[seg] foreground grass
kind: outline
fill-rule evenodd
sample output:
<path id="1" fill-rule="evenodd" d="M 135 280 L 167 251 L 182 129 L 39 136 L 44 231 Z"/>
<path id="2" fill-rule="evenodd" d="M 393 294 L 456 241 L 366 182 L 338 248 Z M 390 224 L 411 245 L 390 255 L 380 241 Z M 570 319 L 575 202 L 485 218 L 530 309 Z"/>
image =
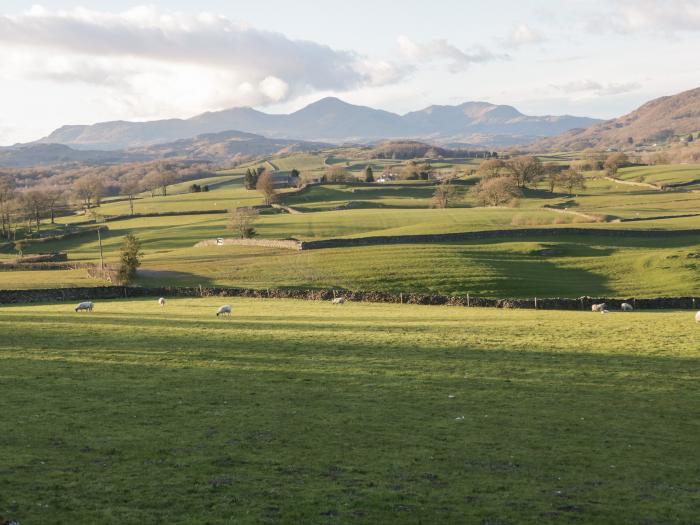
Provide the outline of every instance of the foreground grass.
<path id="1" fill-rule="evenodd" d="M 697 352 L 698 330 L 689 312 L 612 314 L 511 311 L 363 304 L 334 307 L 327 303 L 233 300 L 234 318 L 226 321 L 213 316 L 220 299 L 171 300 L 163 311 L 153 301 L 99 302 L 95 313 L 78 316 L 66 304 L 3 307 L 0 321 L 5 336 L 0 344 L 0 409 L 5 430 L 0 436 L 0 514 L 28 523 L 565 523 L 692 523 L 698 515 L 698 422 L 696 417 L 700 369 Z"/>

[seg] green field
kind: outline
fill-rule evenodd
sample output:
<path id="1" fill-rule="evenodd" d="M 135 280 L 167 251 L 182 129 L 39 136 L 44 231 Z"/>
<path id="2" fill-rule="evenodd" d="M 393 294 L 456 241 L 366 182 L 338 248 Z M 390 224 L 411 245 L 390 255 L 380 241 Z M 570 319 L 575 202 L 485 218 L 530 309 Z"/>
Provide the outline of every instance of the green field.
<path id="1" fill-rule="evenodd" d="M 110 230 L 102 235 L 105 261 L 115 264 L 124 234 L 133 233 L 143 242 L 144 260 L 138 283 L 267 287 L 324 287 L 506 296 L 578 296 L 582 295 L 661 296 L 698 294 L 699 268 L 693 254 L 700 253 L 700 240 L 696 236 L 619 239 L 604 236 L 503 238 L 479 242 L 379 246 L 322 250 L 302 253 L 266 248 L 192 248 L 200 240 L 232 235 L 227 229 L 227 214 L 135 218 L 107 223 Z M 453 233 L 500 229 L 580 227 L 584 228 L 654 230 L 700 230 L 700 193 L 685 188 L 669 192 L 617 184 L 592 171 L 586 175 L 586 187 L 569 195 L 558 189 L 552 194 L 544 181 L 526 190 L 516 207 L 479 208 L 468 186 L 460 186 L 460 199 L 449 209 L 431 209 L 433 187 L 402 183 L 376 184 L 372 186 L 326 185 L 313 187 L 298 195 L 281 195 L 282 202 L 303 213 L 263 214 L 254 225 L 260 238 L 312 240 L 332 238 Z M 134 206 L 137 213 L 225 210 L 262 203 L 259 192 L 244 189 L 242 176 L 249 164 L 208 178 L 173 186 L 168 197 L 141 195 Z M 84 270 L 45 272 L 0 272 L 0 288 L 24 288 L 100 284 L 87 278 Z M 346 163 L 359 172 L 367 160 L 342 155 L 342 150 L 317 154 L 298 154 L 266 161 L 283 172 L 296 167 L 303 171 L 324 170 L 328 155 L 333 163 Z M 66 251 L 72 261 L 99 262 L 99 248 L 95 234 L 65 240 L 31 245 L 25 253 Z M 679 165 L 624 168 L 620 177 L 660 176 L 691 181 L 698 166 Z M 104 216 L 128 214 L 127 201 L 105 203 L 95 211 Z M 190 183 L 211 184 L 210 192 L 186 193 Z M 73 216 L 58 218 L 59 228 L 85 218 Z M 7 246 L 0 256 L 5 261 L 13 260 L 16 254 Z M 443 170 L 457 166 L 449 160 L 432 162 Z M 547 161 L 568 162 L 571 156 L 554 155 Z M 372 161 L 376 169 L 401 161 Z M 554 256 L 539 252 L 554 249 Z"/>
<path id="2" fill-rule="evenodd" d="M 698 327 L 688 312 L 609 314 L 358 304 L 335 307 L 327 303 L 232 299 L 233 319 L 217 319 L 213 314 L 223 299 L 170 300 L 163 310 L 152 300 L 98 302 L 94 314 L 74 314 L 69 304 L 2 307 L 0 414 L 5 425 L 0 441 L 0 514 L 27 523 L 519 523 L 694 523 L 700 511 L 698 496 L 697 400 L 700 393 L 700 366 L 697 354 Z"/>

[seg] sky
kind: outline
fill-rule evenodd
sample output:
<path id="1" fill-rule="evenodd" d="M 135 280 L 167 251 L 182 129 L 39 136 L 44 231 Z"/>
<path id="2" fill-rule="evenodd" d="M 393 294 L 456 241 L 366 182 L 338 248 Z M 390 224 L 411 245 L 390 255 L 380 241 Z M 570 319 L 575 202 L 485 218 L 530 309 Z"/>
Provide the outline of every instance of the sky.
<path id="1" fill-rule="evenodd" d="M 16 0 L 0 0 L 0 146 L 40 139 L 59 126 L 117 120 L 146 120 L 189 117 L 204 112 L 246 105 L 270 112 L 291 112 L 325 96 L 336 96 L 348 102 L 403 113 L 435 104 L 456 104 L 476 100 L 512 105 L 527 114 L 569 114 L 610 119 L 630 111 L 649 99 L 700 87 L 700 0 L 402 0 L 323 0 L 220 0 L 136 2 L 109 0 L 99 2 L 46 0 L 39 4 Z"/>

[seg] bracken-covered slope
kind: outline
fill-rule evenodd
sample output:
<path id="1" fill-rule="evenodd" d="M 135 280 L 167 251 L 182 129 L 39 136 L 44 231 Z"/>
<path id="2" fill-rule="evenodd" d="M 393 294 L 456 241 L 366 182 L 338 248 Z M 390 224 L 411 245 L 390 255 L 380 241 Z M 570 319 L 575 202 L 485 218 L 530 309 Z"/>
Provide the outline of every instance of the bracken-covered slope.
<path id="1" fill-rule="evenodd" d="M 689 134 L 700 130 L 700 87 L 675 95 L 658 98 L 646 103 L 634 111 L 618 118 L 606 121 L 584 129 L 571 130 L 561 135 L 540 140 L 533 145 L 534 150 L 549 151 L 579 150 L 589 148 L 628 147 L 638 144 L 653 144 L 665 141 L 674 136 Z"/>

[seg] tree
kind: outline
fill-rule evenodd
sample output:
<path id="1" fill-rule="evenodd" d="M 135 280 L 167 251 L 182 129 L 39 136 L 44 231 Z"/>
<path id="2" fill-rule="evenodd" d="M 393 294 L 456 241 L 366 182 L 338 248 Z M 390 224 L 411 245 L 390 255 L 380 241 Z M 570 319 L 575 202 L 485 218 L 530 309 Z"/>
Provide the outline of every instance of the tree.
<path id="1" fill-rule="evenodd" d="M 41 220 L 47 208 L 47 202 L 45 194 L 40 189 L 33 189 L 31 190 L 26 190 L 20 194 L 20 203 L 29 221 L 33 220 L 35 223 L 37 232 L 40 232 Z"/>
<path id="2" fill-rule="evenodd" d="M 167 196 L 167 187 L 175 183 L 177 179 L 174 172 L 164 168 L 156 172 L 157 176 L 156 179 L 157 185 L 160 189 L 163 196 Z"/>
<path id="3" fill-rule="evenodd" d="M 366 183 L 371 183 L 375 182 L 373 171 L 373 170 L 370 164 L 365 167 L 364 174 L 364 179 Z"/>
<path id="4" fill-rule="evenodd" d="M 497 177 L 501 175 L 505 170 L 505 163 L 499 159 L 494 158 L 483 161 L 478 168 L 478 174 L 483 178 L 488 178 Z"/>
<path id="5" fill-rule="evenodd" d="M 11 238 L 11 216 L 12 204 L 15 194 L 15 180 L 10 176 L 4 176 L 0 178 L 0 222 L 2 234 L 3 237 L 8 240 Z"/>
<path id="6" fill-rule="evenodd" d="M 443 182 L 437 186 L 433 196 L 432 203 L 434 208 L 448 208 L 459 196 L 457 187 L 449 182 Z"/>
<path id="7" fill-rule="evenodd" d="M 121 185 L 121 192 L 128 197 L 129 204 L 130 210 L 130 214 L 134 216 L 134 202 L 136 195 L 140 192 L 141 188 L 141 183 L 136 176 L 131 176 L 122 180 Z"/>
<path id="8" fill-rule="evenodd" d="M 252 168 L 248 168 L 245 175 L 245 186 L 247 190 L 251 190 L 256 189 L 258 179 L 258 175 L 257 171 L 253 170 Z"/>
<path id="9" fill-rule="evenodd" d="M 544 171 L 542 163 L 538 158 L 531 156 L 520 156 L 506 162 L 506 167 L 509 172 L 516 182 L 518 187 L 525 188 L 530 183 L 536 180 L 543 175 Z"/>
<path id="10" fill-rule="evenodd" d="M 401 178 L 405 180 L 416 180 L 420 179 L 420 173 L 421 171 L 415 161 L 411 160 L 405 165 L 401 171 Z"/>
<path id="11" fill-rule="evenodd" d="M 693 134 L 689 134 L 687 138 L 687 142 L 690 143 L 694 141 L 694 137 Z"/>
<path id="12" fill-rule="evenodd" d="M 263 197 L 264 201 L 266 205 L 270 205 L 277 201 L 277 193 L 275 187 L 272 172 L 267 171 L 259 176 L 256 186 L 257 191 L 261 193 Z"/>
<path id="13" fill-rule="evenodd" d="M 50 218 L 51 224 L 55 224 L 55 214 L 59 207 L 65 204 L 66 196 L 64 189 L 57 186 L 42 186 L 41 189 L 44 195 L 47 208 Z"/>
<path id="14" fill-rule="evenodd" d="M 73 186 L 74 193 L 82 205 L 85 211 L 94 206 L 99 206 L 102 198 L 104 195 L 104 185 L 100 176 L 93 173 L 84 176 L 76 180 Z"/>
<path id="15" fill-rule="evenodd" d="M 514 177 L 508 176 L 499 176 L 485 179 L 479 182 L 472 190 L 475 195 L 477 202 L 482 206 L 496 206 L 506 204 L 521 196 L 522 192 Z"/>
<path id="16" fill-rule="evenodd" d="M 18 252 L 19 258 L 23 258 L 24 256 L 24 250 L 25 250 L 29 247 L 29 243 L 28 241 L 20 240 L 21 241 L 17 241 L 13 242 L 15 250 Z"/>
<path id="17" fill-rule="evenodd" d="M 253 225 L 258 216 L 258 211 L 252 208 L 240 207 L 230 211 L 229 216 L 228 229 L 234 232 L 234 235 L 239 238 L 251 238 L 256 235 L 256 231 Z"/>
<path id="18" fill-rule="evenodd" d="M 342 166 L 331 166 L 326 169 L 326 181 L 332 183 L 341 183 L 349 181 L 350 176 L 346 168 Z"/>
<path id="19" fill-rule="evenodd" d="M 554 193 L 556 185 L 558 185 L 558 181 L 561 170 L 558 164 L 552 163 L 546 163 L 543 167 L 546 178 L 549 188 L 550 193 Z"/>
<path id="20" fill-rule="evenodd" d="M 585 178 L 580 171 L 570 168 L 560 173 L 558 177 L 558 184 L 567 189 L 569 195 L 572 195 L 574 189 L 585 189 Z"/>
<path id="21" fill-rule="evenodd" d="M 617 173 L 620 168 L 625 166 L 630 161 L 625 153 L 617 152 L 618 153 L 613 153 L 608 156 L 603 165 L 604 169 L 605 169 L 608 176 L 613 176 Z"/>
<path id="22" fill-rule="evenodd" d="M 125 236 L 120 255 L 120 266 L 118 270 L 118 279 L 121 284 L 130 284 L 134 282 L 138 268 L 141 264 L 141 259 L 143 254 L 141 251 L 141 242 L 131 233 Z"/>

